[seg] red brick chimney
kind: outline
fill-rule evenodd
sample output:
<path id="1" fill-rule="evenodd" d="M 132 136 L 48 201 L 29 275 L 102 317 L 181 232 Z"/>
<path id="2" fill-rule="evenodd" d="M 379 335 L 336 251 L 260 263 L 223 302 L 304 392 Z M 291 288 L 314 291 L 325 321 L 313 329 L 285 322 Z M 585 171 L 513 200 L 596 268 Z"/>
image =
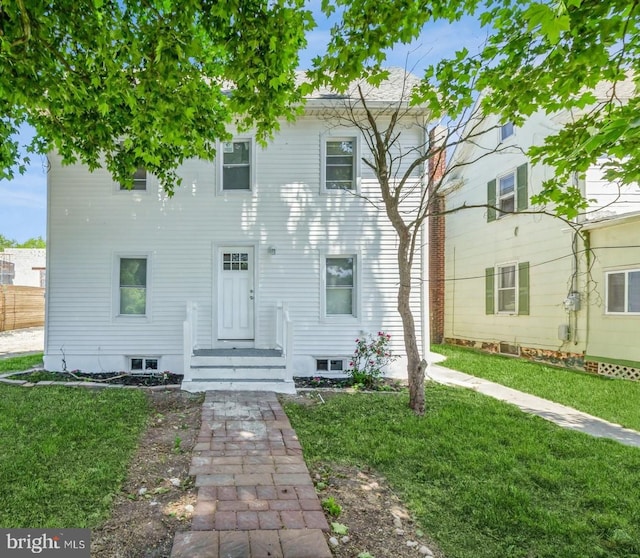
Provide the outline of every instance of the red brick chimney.
<path id="1" fill-rule="evenodd" d="M 442 343 L 444 338 L 445 266 L 445 217 L 443 213 L 445 206 L 445 198 L 439 191 L 446 169 L 446 130 L 438 126 L 429 131 L 429 148 L 432 154 L 428 161 L 428 168 L 429 216 L 428 220 L 429 242 L 429 290 L 430 312 L 430 329 L 431 343 L 438 344 Z"/>

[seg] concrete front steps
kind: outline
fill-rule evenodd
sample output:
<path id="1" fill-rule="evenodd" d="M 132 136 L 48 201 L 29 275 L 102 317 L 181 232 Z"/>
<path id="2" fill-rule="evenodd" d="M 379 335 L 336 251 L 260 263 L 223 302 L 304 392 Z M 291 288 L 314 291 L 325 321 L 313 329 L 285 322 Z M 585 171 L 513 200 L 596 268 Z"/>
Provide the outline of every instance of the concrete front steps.
<path id="1" fill-rule="evenodd" d="M 182 389 L 191 392 L 198 392 L 212 390 L 237 391 L 272 391 L 278 393 L 295 393 L 295 386 L 291 375 L 287 367 L 286 359 L 281 350 L 272 349 L 237 348 L 239 349 L 198 349 L 194 350 L 190 360 L 190 366 L 185 372 Z"/>

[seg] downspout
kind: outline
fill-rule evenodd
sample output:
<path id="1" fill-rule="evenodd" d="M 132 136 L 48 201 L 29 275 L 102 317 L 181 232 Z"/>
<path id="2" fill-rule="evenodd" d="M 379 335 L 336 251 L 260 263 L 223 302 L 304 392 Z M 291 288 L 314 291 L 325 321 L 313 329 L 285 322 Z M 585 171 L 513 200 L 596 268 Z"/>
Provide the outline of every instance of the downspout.
<path id="1" fill-rule="evenodd" d="M 46 216 L 46 241 L 45 264 L 45 308 L 44 331 L 44 347 L 43 364 L 47 370 L 47 366 L 52 366 L 52 363 L 46 362 L 48 351 L 49 325 L 49 316 L 50 288 L 52 275 L 50 266 L 51 260 L 51 220 L 52 202 L 51 165 L 51 161 L 47 153 L 47 171 L 46 186 L 47 190 L 46 195 L 47 199 Z"/>
<path id="2" fill-rule="evenodd" d="M 421 226 L 420 236 L 421 254 L 421 272 L 420 283 L 422 307 L 421 315 L 422 347 L 422 354 L 427 363 L 426 375 L 429 376 L 431 362 L 430 341 L 430 300 L 429 293 L 430 289 L 429 276 L 429 267 L 430 241 L 428 231 L 429 216 Z M 423 118 L 421 129 L 422 136 L 421 140 L 423 146 L 428 146 L 427 122 Z M 421 171 L 422 181 L 421 187 L 423 191 L 428 188 L 428 177 L 423 164 Z"/>

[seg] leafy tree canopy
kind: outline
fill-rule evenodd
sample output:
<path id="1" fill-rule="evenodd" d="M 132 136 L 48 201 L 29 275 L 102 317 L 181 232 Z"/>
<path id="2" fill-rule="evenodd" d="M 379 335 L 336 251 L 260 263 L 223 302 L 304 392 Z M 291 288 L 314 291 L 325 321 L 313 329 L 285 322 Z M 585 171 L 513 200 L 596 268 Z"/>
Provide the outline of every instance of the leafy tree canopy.
<path id="1" fill-rule="evenodd" d="M 365 74 L 373 84 L 384 76 L 380 71 L 388 49 L 398 44 L 407 44 L 419 37 L 426 23 L 437 21 L 455 21 L 466 15 L 475 14 L 487 31 L 487 41 L 477 54 L 461 49 L 451 58 L 427 68 L 412 102 L 428 104 L 435 117 L 459 118 L 474 104 L 480 92 L 483 111 L 500 115 L 518 124 L 539 109 L 551 114 L 561 110 L 574 110 L 574 119 L 559 133 L 548 137 L 545 144 L 529 152 L 533 162 L 542 162 L 556 167 L 556 175 L 544 185 L 542 193 L 533 200 L 537 203 L 555 202 L 559 214 L 573 218 L 586 204 L 578 189 L 571 186 L 573 172 L 583 172 L 600 158 L 606 158 L 607 178 L 631 184 L 640 179 L 640 17 L 640 6 L 637 0 L 487 0 L 437 0 L 427 3 L 374 0 L 323 0 L 323 10 L 327 15 L 338 9 L 344 14 L 332 30 L 332 39 L 325 55 L 315 59 L 311 75 L 315 84 L 332 84 L 344 89 L 353 80 Z M 604 96 L 593 94 L 597 84 L 609 83 Z M 632 86 L 623 99 L 621 82 L 629 78 Z"/>
<path id="2" fill-rule="evenodd" d="M 81 0 L 16 0 L 0 3 L 0 178 L 12 178 L 16 162 L 23 166 L 14 137 L 18 126 L 27 121 L 37 132 L 29 150 L 43 153 L 55 147 L 67 163 L 79 160 L 94 169 L 104 163 L 118 181 L 127 182 L 139 165 L 157 175 L 169 194 L 179 182 L 174 169 L 187 157 L 213 158 L 215 139 L 226 138 L 229 123 L 255 127 L 261 140 L 276 128 L 279 117 L 294 118 L 299 97 L 294 75 L 300 48 L 305 45 L 305 33 L 315 25 L 304 0 Z M 487 43 L 475 54 L 462 49 L 451 58 L 427 68 L 413 102 L 428 104 L 436 118 L 446 114 L 455 119 L 468 110 L 481 90 L 483 110 L 519 122 L 537 110 L 579 109 L 582 115 L 532 153 L 533 160 L 553 165 L 558 171 L 534 202 L 556 202 L 561 213 L 571 217 L 585 204 L 576 188 L 567 187 L 573 172 L 583 172 L 600 157 L 608 157 L 608 178 L 630 183 L 640 179 L 640 123 L 637 87 L 640 74 L 640 7 L 637 0 L 437 0 L 426 3 L 395 0 L 322 0 L 322 10 L 328 15 L 339 13 L 326 53 L 315 60 L 310 76 L 312 82 L 340 89 L 365 74 L 373 84 L 384 76 L 380 69 L 390 48 L 416 40 L 429 22 L 456 21 L 473 14 L 487 30 Z M 626 76 L 636 80 L 630 98 L 621 103 L 618 85 Z M 597 101 L 592 89 L 604 80 L 614 83 L 606 98 Z"/>
<path id="3" fill-rule="evenodd" d="M 13 239 L 8 238 L 1 234 L 0 235 L 0 252 L 6 248 L 46 248 L 46 243 L 44 239 L 40 236 L 28 239 L 24 242 L 20 243 Z"/>
<path id="4" fill-rule="evenodd" d="M 142 166 L 157 176 L 169 194 L 179 182 L 174 169 L 187 157 L 213 158 L 216 139 L 227 137 L 226 127 L 232 122 L 242 127 L 255 126 L 259 140 L 266 138 L 277 125 L 277 117 L 293 117 L 298 99 L 294 74 L 311 19 L 303 0 L 112 0 L 14 0 L 0 4 L 0 178 L 12 178 L 16 163 L 21 172 L 29 160 L 21 160 L 14 137 L 19 126 L 27 121 L 37 131 L 28 151 L 44 153 L 55 147 L 66 163 L 81 161 L 93 169 L 104 164 L 117 180 L 130 183 L 135 169 Z"/>

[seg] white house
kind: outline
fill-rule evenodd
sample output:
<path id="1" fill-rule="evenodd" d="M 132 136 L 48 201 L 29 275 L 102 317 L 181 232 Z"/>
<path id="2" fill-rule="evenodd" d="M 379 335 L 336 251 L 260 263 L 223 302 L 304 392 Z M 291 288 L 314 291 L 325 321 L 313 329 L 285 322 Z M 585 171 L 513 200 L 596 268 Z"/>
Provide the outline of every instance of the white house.
<path id="1" fill-rule="evenodd" d="M 391 334 L 393 353 L 403 356 L 402 326 L 397 310 L 396 236 L 383 211 L 363 198 L 380 199 L 375 175 L 360 159 L 368 151 L 358 129 L 338 120 L 334 112 L 350 100 L 326 91 L 308 98 L 303 116 L 293 123 L 282 122 L 281 130 L 265 149 L 257 145 L 252 134 L 242 134 L 219 146 L 216 162 L 189 160 L 178 170 L 184 183 L 169 200 L 153 177 L 140 168 L 132 190 L 121 189 L 104 169 L 91 173 L 82 165 L 62 166 L 58 155 L 51 153 L 48 180 L 47 316 L 44 360 L 47 370 L 80 369 L 86 372 L 164 370 L 185 374 L 183 389 L 262 389 L 293 391 L 292 376 L 338 373 L 346 370 L 358 336 L 381 330 Z M 407 111 L 401 141 L 406 150 L 425 144 L 424 114 L 420 108 Z M 405 73 L 392 72 L 391 79 L 369 95 L 370 106 L 383 108 L 400 99 Z M 413 303 L 420 336 L 424 328 L 424 268 L 417 269 Z M 404 359 L 398 359 L 389 373 L 402 376 Z M 424 351 L 429 341 L 421 338 Z"/>
<path id="2" fill-rule="evenodd" d="M 541 191 L 543 181 L 551 177 L 554 170 L 539 164 L 532 167 L 525 154 L 529 147 L 541 144 L 546 136 L 561 126 L 568 115 L 562 113 L 549 117 L 537 112 L 519 128 L 494 116 L 485 117 L 477 127 L 475 141 L 462 146 L 454 155 L 451 165 L 472 161 L 453 172 L 446 198 L 447 210 L 464 205 L 486 205 L 446 215 L 446 244 L 444 324 L 444 338 L 448 342 L 563 364 L 602 373 L 617 373 L 626 366 L 625 377 L 640 377 L 640 349 L 635 341 L 640 330 L 640 305 L 623 306 L 625 300 L 640 300 L 640 250 L 631 231 L 638 230 L 638 222 L 624 216 L 640 211 L 640 190 L 636 185 L 619 189 L 603 180 L 599 167 L 595 167 L 575 183 L 591 202 L 588 211 L 572 222 L 565 222 L 550 215 L 536 212 L 544 209 L 553 214 L 553 207 L 532 207 L 530 197 Z M 623 281 L 615 292 L 620 308 L 607 302 L 613 281 Z"/>

